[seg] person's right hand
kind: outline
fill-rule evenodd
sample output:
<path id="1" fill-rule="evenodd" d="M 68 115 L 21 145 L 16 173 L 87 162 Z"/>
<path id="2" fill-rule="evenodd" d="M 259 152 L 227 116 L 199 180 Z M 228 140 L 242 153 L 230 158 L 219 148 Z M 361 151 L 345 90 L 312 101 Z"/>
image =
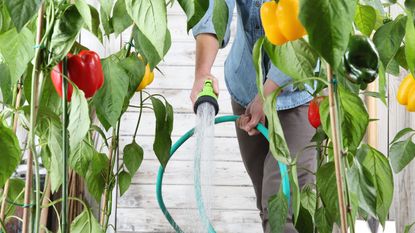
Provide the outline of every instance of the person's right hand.
<path id="1" fill-rule="evenodd" d="M 213 81 L 213 85 L 214 91 L 217 96 L 219 96 L 219 89 L 218 80 L 212 75 L 211 74 L 207 75 L 198 77 L 195 78 L 191 93 L 190 98 L 192 102 L 192 105 L 193 107 L 195 103 L 199 94 L 203 89 L 205 81 L 206 80 L 211 80 Z"/>

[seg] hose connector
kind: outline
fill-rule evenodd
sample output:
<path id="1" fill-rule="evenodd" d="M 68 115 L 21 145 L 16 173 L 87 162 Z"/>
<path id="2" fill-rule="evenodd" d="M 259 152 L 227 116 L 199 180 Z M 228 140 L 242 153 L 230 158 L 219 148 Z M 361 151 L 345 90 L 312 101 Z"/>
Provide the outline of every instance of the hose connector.
<path id="1" fill-rule="evenodd" d="M 199 93 L 198 97 L 194 105 L 194 111 L 197 115 L 197 110 L 201 103 L 209 103 L 214 107 L 215 111 L 215 115 L 217 115 L 219 111 L 219 107 L 217 99 L 218 98 L 214 91 L 213 85 L 213 81 L 211 80 L 206 80 L 204 84 L 203 90 Z"/>

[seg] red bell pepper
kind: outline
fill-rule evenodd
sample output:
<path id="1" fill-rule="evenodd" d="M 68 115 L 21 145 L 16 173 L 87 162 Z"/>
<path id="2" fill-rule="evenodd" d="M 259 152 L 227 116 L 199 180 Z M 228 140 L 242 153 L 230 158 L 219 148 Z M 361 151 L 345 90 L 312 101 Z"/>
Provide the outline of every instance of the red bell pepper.
<path id="1" fill-rule="evenodd" d="M 308 112 L 308 119 L 310 123 L 314 128 L 318 128 L 321 124 L 319 109 L 320 104 L 324 99 L 325 98 L 324 96 L 320 96 L 315 98 L 310 102 Z"/>
<path id="2" fill-rule="evenodd" d="M 97 90 L 101 88 L 104 82 L 104 77 L 99 55 L 93 51 L 83 50 L 77 55 L 67 54 L 67 60 L 68 78 L 81 90 L 85 93 L 85 97 L 88 98 L 92 97 L 96 92 Z M 60 97 L 62 97 L 62 71 L 63 73 L 62 62 L 55 66 L 52 71 L 51 74 L 52 81 L 56 90 Z M 68 82 L 67 100 L 71 101 L 73 89 L 72 85 Z"/>

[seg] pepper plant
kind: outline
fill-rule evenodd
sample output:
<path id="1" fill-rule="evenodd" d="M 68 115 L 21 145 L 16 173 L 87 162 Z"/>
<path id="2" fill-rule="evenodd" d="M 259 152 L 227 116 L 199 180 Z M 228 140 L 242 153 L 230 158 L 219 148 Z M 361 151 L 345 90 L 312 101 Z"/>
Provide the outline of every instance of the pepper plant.
<path id="1" fill-rule="evenodd" d="M 290 168 L 288 174 L 292 187 L 292 198 L 289 204 L 281 192 L 269 200 L 271 232 L 282 232 L 291 205 L 294 224 L 300 233 L 311 232 L 329 233 L 336 223 L 342 232 L 355 232 L 355 223 L 357 218 L 367 219 L 371 217 L 376 219 L 384 226 L 392 203 L 393 193 L 393 172 L 399 173 L 415 157 L 415 148 L 412 139 L 414 130 L 407 128 L 398 133 L 391 143 L 388 157 L 363 141 L 370 121 L 366 106 L 360 97 L 364 95 L 374 97 L 386 104 L 386 86 L 388 74 L 398 76 L 402 69 L 413 74 L 415 66 L 415 51 L 414 2 L 409 0 L 402 4 L 396 1 L 337 0 L 333 1 L 321 0 L 310 1 L 306 0 L 290 1 L 279 0 L 279 4 L 290 2 L 292 12 L 298 21 L 293 21 L 294 26 L 301 22 L 308 35 L 300 39 L 287 39 L 281 43 L 275 43 L 275 33 L 270 35 L 266 28 L 273 28 L 278 20 L 262 19 L 266 35 L 258 40 L 252 53 L 257 71 L 257 81 L 259 93 L 264 97 L 264 109 L 269 121 L 271 150 L 276 159 L 287 164 Z M 269 56 L 274 65 L 293 78 L 292 83 L 301 90 L 306 84 L 314 87 L 315 91 L 311 94 L 319 99 L 328 91 L 328 96 L 321 103 L 317 114 L 315 100 L 311 103 L 309 112 L 310 122 L 316 128 L 316 133 L 305 150 L 314 148 L 317 153 L 316 171 L 310 171 L 315 177 L 316 182 L 305 186 L 300 189 L 297 178 L 297 158 L 303 154 L 290 155 L 275 108 L 276 99 L 283 86 L 268 97 L 263 96 L 263 76 L 261 62 L 264 52 Z M 375 92 L 366 90 L 368 84 L 374 81 L 378 76 L 379 90 Z M 402 13 L 393 19 L 390 13 L 390 7 L 399 7 Z M 301 35 L 302 27 L 294 27 Z M 287 29 L 279 26 L 280 31 Z M 406 96 L 402 92 L 397 96 Z"/>
<path id="2" fill-rule="evenodd" d="M 149 93 L 146 89 L 154 77 L 153 71 L 167 53 L 171 45 L 170 33 L 167 27 L 167 8 L 170 3 L 163 0 L 149 1 L 121 0 L 101 0 L 99 9 L 87 4 L 86 0 L 0 0 L 0 85 L 2 110 L 0 114 L 0 183 L 1 194 L 0 231 L 5 232 L 7 223 L 14 219 L 22 222 L 24 233 L 45 230 L 48 226 L 40 224 L 41 210 L 60 204 L 62 211 L 56 214 L 60 220 L 59 232 L 106 232 L 109 227 L 114 188 L 118 188 L 121 195 L 125 193 L 143 160 L 143 152 L 137 134 L 144 110 L 153 110 L 156 123 L 153 150 L 163 167 L 168 161 L 173 123 L 173 108 L 162 95 Z M 99 59 L 98 55 L 82 45 L 77 40 L 81 30 L 89 30 L 102 43 L 105 38 L 114 35 L 118 36 L 128 28 L 132 29 L 130 40 L 121 50 L 105 58 Z M 68 168 L 82 177 L 90 194 L 101 206 L 99 219 L 92 215 L 92 210 L 82 197 L 68 197 Z M 119 138 L 123 115 L 130 107 L 139 109 L 135 131 L 130 144 L 119 149 Z M 193 27 L 201 18 L 209 5 L 206 1 L 200 4 L 186 1 L 178 1 L 188 16 L 188 28 Z M 50 201 L 46 192 L 41 189 L 40 169 L 42 165 L 47 171 L 45 190 L 50 186 L 52 193 L 60 191 L 63 198 Z M 85 208 L 71 223 L 67 215 L 68 200 L 80 202 Z M 28 155 L 26 181 L 12 177 L 24 154 Z M 16 137 L 17 125 L 28 134 L 27 139 Z M 15 215 L 15 206 L 24 207 L 23 219 Z M 215 18 L 215 26 L 224 32 L 226 24 Z M 123 150 L 123 163 L 116 168 L 120 150 Z M 96 137 L 100 137 L 101 145 L 94 144 Z M 132 97 L 139 94 L 139 101 L 135 103 Z M 224 10 L 217 9 L 214 14 L 221 15 Z M 35 177 L 32 185 L 33 166 Z"/>

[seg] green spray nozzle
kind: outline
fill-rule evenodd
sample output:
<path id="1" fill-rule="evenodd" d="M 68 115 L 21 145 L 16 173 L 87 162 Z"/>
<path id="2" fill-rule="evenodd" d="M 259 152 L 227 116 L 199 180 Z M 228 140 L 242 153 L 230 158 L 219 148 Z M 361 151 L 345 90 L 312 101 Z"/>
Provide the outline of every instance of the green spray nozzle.
<path id="1" fill-rule="evenodd" d="M 197 110 L 201 103 L 211 103 L 215 110 L 215 114 L 217 114 L 219 111 L 219 106 L 217 100 L 218 97 L 217 96 L 214 91 L 213 85 L 213 81 L 211 80 L 206 80 L 204 84 L 204 86 L 201 92 L 199 93 L 197 101 L 195 103 L 194 108 L 194 112 L 197 113 Z"/>

